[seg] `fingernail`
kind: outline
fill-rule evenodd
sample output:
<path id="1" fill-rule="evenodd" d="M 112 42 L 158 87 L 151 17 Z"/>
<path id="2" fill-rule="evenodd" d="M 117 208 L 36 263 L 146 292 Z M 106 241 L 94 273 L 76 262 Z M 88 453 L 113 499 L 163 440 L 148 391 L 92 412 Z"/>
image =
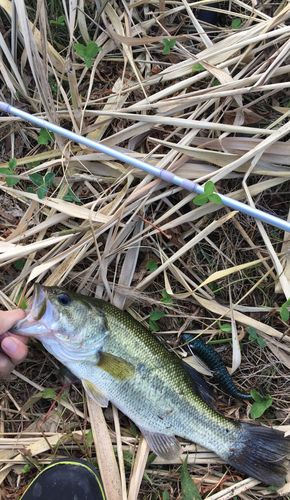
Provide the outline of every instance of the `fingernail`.
<path id="1" fill-rule="evenodd" d="M 5 351 L 7 354 L 12 353 L 17 349 L 18 345 L 12 337 L 6 337 L 2 342 L 2 347 Z"/>

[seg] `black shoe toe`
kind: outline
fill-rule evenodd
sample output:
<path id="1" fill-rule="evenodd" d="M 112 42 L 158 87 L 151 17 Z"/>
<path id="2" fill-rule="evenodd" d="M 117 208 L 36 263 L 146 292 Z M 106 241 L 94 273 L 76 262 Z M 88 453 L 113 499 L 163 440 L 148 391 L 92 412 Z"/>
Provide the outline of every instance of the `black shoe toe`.
<path id="1" fill-rule="evenodd" d="M 84 460 L 67 458 L 55 461 L 38 474 L 29 486 L 21 498 L 21 500 L 105 500 L 105 496 L 103 490 L 101 480 L 99 474 L 93 466 Z"/>

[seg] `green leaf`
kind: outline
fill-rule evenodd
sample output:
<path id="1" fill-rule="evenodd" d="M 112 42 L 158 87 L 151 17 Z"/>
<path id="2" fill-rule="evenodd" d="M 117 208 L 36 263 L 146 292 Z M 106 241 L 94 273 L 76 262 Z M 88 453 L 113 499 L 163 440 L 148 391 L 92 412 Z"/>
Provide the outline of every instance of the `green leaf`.
<path id="1" fill-rule="evenodd" d="M 149 320 L 149 324 L 150 328 L 154 331 L 159 331 L 159 327 L 156 322 L 150 319 Z"/>
<path id="2" fill-rule="evenodd" d="M 214 193 L 210 195 L 209 196 L 209 200 L 214 203 L 222 205 L 223 203 L 221 198 L 218 194 Z"/>
<path id="3" fill-rule="evenodd" d="M 14 266 L 17 270 L 21 270 L 23 268 L 24 262 L 23 264 L 23 259 L 21 259 L 23 258 L 19 259 L 15 261 L 14 262 Z"/>
<path id="4" fill-rule="evenodd" d="M 49 84 L 52 91 L 52 92 L 56 94 L 58 90 L 58 87 L 53 77 L 50 76 L 48 79 Z M 35 163 L 37 163 L 36 161 Z"/>
<path id="5" fill-rule="evenodd" d="M 132 465 L 132 453 L 130 451 L 124 450 L 123 451 L 123 458 L 125 466 L 131 467 Z M 117 449 L 114 448 L 114 452 L 117 458 L 118 452 L 117 454 Z"/>
<path id="6" fill-rule="evenodd" d="M 211 282 L 213 283 L 209 283 L 208 285 L 211 290 L 215 293 L 219 290 L 219 288 L 217 282 Z"/>
<path id="7" fill-rule="evenodd" d="M 242 23 L 240 19 L 239 18 L 235 18 L 235 20 L 234 18 L 231 25 L 232 29 L 240 29 L 242 27 Z"/>
<path id="8" fill-rule="evenodd" d="M 247 332 L 248 330 L 249 335 L 249 339 L 251 342 L 256 341 L 260 346 L 260 347 L 264 348 L 267 344 L 262 338 L 258 336 L 255 330 L 256 329 L 252 327 L 248 327 Z"/>
<path id="9" fill-rule="evenodd" d="M 207 203 L 208 201 L 208 196 L 204 194 L 200 195 L 198 195 L 193 199 L 193 203 L 199 206 L 201 206 Z"/>
<path id="10" fill-rule="evenodd" d="M 173 300 L 167 292 L 165 288 L 163 291 L 162 289 L 162 293 L 161 291 L 163 297 L 160 301 L 167 304 L 173 304 Z"/>
<path id="11" fill-rule="evenodd" d="M 169 54 L 170 50 L 170 49 L 174 47 L 176 43 L 176 41 L 175 39 L 169 40 L 164 38 L 162 41 L 162 42 L 164 46 L 162 53 L 164 55 L 165 55 Z"/>
<path id="12" fill-rule="evenodd" d="M 165 298 L 171 298 L 169 294 L 167 293 L 166 289 L 163 289 L 161 293 L 162 293 L 163 298 L 167 299 Z"/>
<path id="13" fill-rule="evenodd" d="M 54 390 L 50 389 L 51 388 L 46 388 L 43 393 L 42 396 L 45 399 L 51 399 L 55 400 L 57 397 L 57 396 Z"/>
<path id="14" fill-rule="evenodd" d="M 45 137 L 41 135 L 37 138 L 38 145 L 39 144 L 44 144 L 42 145 L 46 144 L 47 146 L 48 142 L 48 139 Z"/>
<path id="15" fill-rule="evenodd" d="M 55 136 L 54 136 L 53 132 L 51 132 L 44 128 L 41 128 L 40 134 L 37 140 L 39 144 L 48 144 L 49 141 L 51 141 L 55 140 Z"/>
<path id="16" fill-rule="evenodd" d="M 249 335 L 249 339 L 250 341 L 254 341 L 257 340 L 257 334 L 254 328 L 252 327 L 248 327 L 247 332 L 248 330 Z"/>
<path id="17" fill-rule="evenodd" d="M 254 327 L 249 326 L 247 329 L 247 330 L 249 334 L 250 335 L 254 336 L 255 339 L 257 335 Z"/>
<path id="18" fill-rule="evenodd" d="M 138 433 L 138 432 L 134 423 L 130 421 L 130 430 L 134 437 L 136 437 Z"/>
<path id="19" fill-rule="evenodd" d="M 263 396 L 262 396 L 254 389 L 252 389 L 251 392 L 251 397 L 252 397 L 254 401 L 259 403 L 263 402 Z"/>
<path id="20" fill-rule="evenodd" d="M 41 128 L 41 132 L 40 130 L 42 136 L 47 138 L 49 140 L 55 140 L 55 138 L 54 133 L 50 131 L 45 128 Z"/>
<path id="21" fill-rule="evenodd" d="M 11 175 L 12 173 L 12 171 L 8 168 L 2 167 L 4 168 L 0 168 L 0 174 L 2 174 Z"/>
<path id="22" fill-rule="evenodd" d="M 250 413 L 251 417 L 255 419 L 258 418 L 260 418 L 262 416 L 266 409 L 270 407 L 272 403 L 272 399 L 266 402 L 260 403 L 256 403 L 256 402 L 252 405 Z"/>
<path id="23" fill-rule="evenodd" d="M 22 470 L 21 468 L 21 473 L 24 474 L 28 472 L 30 472 L 30 466 L 27 464 L 25 464 L 23 468 Z"/>
<path id="24" fill-rule="evenodd" d="M 80 57 L 84 57 L 86 53 L 85 49 L 87 48 L 84 45 L 80 44 L 74 44 L 74 48 L 76 52 Z"/>
<path id="25" fill-rule="evenodd" d="M 93 63 L 92 59 L 96 56 L 98 52 L 102 50 L 102 48 L 98 46 L 95 42 L 89 41 L 87 46 L 85 46 L 81 44 L 74 44 L 74 47 L 77 54 L 84 59 L 87 66 L 89 68 L 91 67 Z"/>
<path id="26" fill-rule="evenodd" d="M 211 181 L 207 181 L 205 185 L 204 186 L 204 195 L 206 195 L 208 196 L 213 194 L 215 189 L 214 183 Z"/>
<path id="27" fill-rule="evenodd" d="M 37 186 L 42 186 L 44 183 L 44 181 L 42 177 L 39 173 L 34 173 L 29 176 L 29 177 L 32 182 Z"/>
<path id="28" fill-rule="evenodd" d="M 37 161 L 27 164 L 27 168 L 32 169 L 30 168 L 34 168 L 40 165 L 40 161 Z"/>
<path id="29" fill-rule="evenodd" d="M 34 187 L 29 186 L 26 188 L 26 192 L 33 193 L 35 193 L 34 189 L 32 188 Z"/>
<path id="30" fill-rule="evenodd" d="M 286 304 L 283 304 L 280 310 L 281 319 L 285 322 L 287 322 L 289 318 L 289 312 L 287 308 L 288 307 L 284 305 Z"/>
<path id="31" fill-rule="evenodd" d="M 84 58 L 85 63 L 88 69 L 90 69 L 92 67 L 93 63 L 93 62 L 92 58 L 89 57 L 85 55 Z"/>
<path id="32" fill-rule="evenodd" d="M 176 40 L 174 39 L 170 39 L 172 40 L 168 40 L 168 45 L 170 49 L 174 47 L 176 44 Z"/>
<path id="33" fill-rule="evenodd" d="M 17 165 L 17 161 L 16 158 L 12 158 L 9 162 L 9 168 L 13 171 L 15 170 Z"/>
<path id="34" fill-rule="evenodd" d="M 152 452 L 153 453 L 150 453 L 146 462 L 146 468 L 148 468 L 156 458 L 157 456 L 156 454 Z"/>
<path id="35" fill-rule="evenodd" d="M 73 196 L 73 201 L 75 201 L 81 203 L 81 200 L 75 195 L 73 191 L 69 188 L 68 190 L 68 194 L 72 196 Z"/>
<path id="36" fill-rule="evenodd" d="M 163 500 L 170 500 L 170 496 L 168 491 L 164 491 L 162 496 L 163 498 Z"/>
<path id="37" fill-rule="evenodd" d="M 65 15 L 62 15 L 58 17 L 58 21 L 59 23 L 63 23 L 64 20 L 65 22 Z"/>
<path id="38" fill-rule="evenodd" d="M 262 338 L 257 336 L 257 340 L 256 338 L 258 344 L 259 344 L 261 348 L 263 348 L 267 346 L 267 344 Z"/>
<path id="39" fill-rule="evenodd" d="M 93 435 L 92 430 L 91 428 L 88 432 L 87 437 L 86 435 L 87 445 L 90 449 L 93 443 Z"/>
<path id="40" fill-rule="evenodd" d="M 17 183 L 18 183 L 19 179 L 14 177 L 6 177 L 5 180 L 7 184 L 7 185 L 11 187 Z"/>
<path id="41" fill-rule="evenodd" d="M 257 340 L 257 336 L 256 332 L 252 334 L 249 334 L 249 340 L 252 342 Z"/>
<path id="42" fill-rule="evenodd" d="M 196 63 L 193 67 L 192 71 L 195 71 L 200 72 L 205 70 L 205 69 L 200 63 Z"/>
<path id="43" fill-rule="evenodd" d="M 50 19 L 50 24 L 54 24 L 62 26 L 65 26 L 65 15 L 61 15 L 63 16 L 59 16 L 57 21 L 51 20 Z"/>
<path id="44" fill-rule="evenodd" d="M 188 474 L 187 466 L 188 454 L 185 459 L 181 470 L 181 488 L 183 496 L 183 500 L 202 500 L 198 490 L 189 473 Z"/>
<path id="45" fill-rule="evenodd" d="M 152 321 L 156 321 L 162 318 L 163 316 L 164 318 L 164 312 L 157 310 L 150 312 L 150 318 Z"/>
<path id="46" fill-rule="evenodd" d="M 89 42 L 88 42 L 87 46 L 85 50 L 86 50 L 86 56 L 89 57 L 94 58 L 98 53 L 99 52 L 103 50 L 101 46 L 100 48 L 95 42 L 91 41 Z"/>
<path id="47" fill-rule="evenodd" d="M 48 186 L 52 185 L 54 180 L 55 174 L 56 173 L 50 172 L 46 174 L 44 180 L 45 184 Z"/>
<path id="48" fill-rule="evenodd" d="M 157 261 L 156 259 L 151 259 L 153 260 L 149 260 L 146 264 L 146 269 L 150 271 L 150 272 L 154 272 L 158 268 Z"/>
<path id="49" fill-rule="evenodd" d="M 270 395 L 266 395 L 264 398 L 253 389 L 251 391 L 251 395 L 255 402 L 252 406 L 251 409 L 250 414 L 253 419 L 258 418 L 262 416 L 266 409 L 270 407 L 273 401 Z"/>
<path id="50" fill-rule="evenodd" d="M 26 310 L 27 306 L 27 304 L 23 298 L 20 304 L 18 304 L 19 308 L 24 309 L 22 310 Z"/>
<path id="51" fill-rule="evenodd" d="M 69 187 L 68 190 L 68 194 L 63 197 L 63 200 L 68 201 L 73 201 L 78 202 L 80 203 L 81 201 L 73 192 Z"/>
<path id="52" fill-rule="evenodd" d="M 232 328 L 231 325 L 232 324 L 226 323 L 228 324 L 224 324 L 221 326 L 221 330 L 225 332 L 230 332 Z"/>
<path id="53" fill-rule="evenodd" d="M 37 196 L 41 199 L 43 199 L 47 193 L 48 189 L 48 187 L 46 185 L 42 185 L 42 187 L 41 185 L 37 191 Z"/>
<path id="54" fill-rule="evenodd" d="M 17 293 L 16 302 L 17 306 L 24 310 L 27 308 L 27 305 L 24 299 L 23 298 L 20 304 L 20 300 L 23 292 L 23 290 L 20 290 L 18 294 Z"/>

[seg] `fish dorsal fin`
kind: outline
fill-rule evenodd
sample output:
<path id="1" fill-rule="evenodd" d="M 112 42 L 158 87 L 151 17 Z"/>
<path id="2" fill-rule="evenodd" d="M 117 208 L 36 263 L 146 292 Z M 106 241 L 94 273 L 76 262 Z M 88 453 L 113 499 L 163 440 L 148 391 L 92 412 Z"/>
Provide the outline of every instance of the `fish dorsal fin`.
<path id="1" fill-rule="evenodd" d="M 96 364 L 99 368 L 105 371 L 115 379 L 121 381 L 127 380 L 133 376 L 135 369 L 133 365 L 129 362 L 121 358 L 105 352 L 100 351 L 98 354 L 98 360 Z"/>
<path id="2" fill-rule="evenodd" d="M 168 436 L 161 433 L 154 433 L 143 428 L 139 427 L 147 443 L 153 452 L 157 455 L 164 460 L 172 462 L 176 461 L 182 453 L 182 448 L 179 442 L 175 436 Z"/>
<path id="3" fill-rule="evenodd" d="M 99 406 L 104 407 L 104 408 L 108 406 L 109 401 L 107 397 L 103 391 L 95 386 L 93 383 L 85 379 L 82 379 L 82 383 L 85 389 L 88 394 Z"/>
<path id="4" fill-rule="evenodd" d="M 182 362 L 184 367 L 190 376 L 192 382 L 196 393 L 206 404 L 216 411 L 218 407 L 217 401 L 216 400 L 212 389 L 200 373 L 198 372 L 186 362 Z"/>

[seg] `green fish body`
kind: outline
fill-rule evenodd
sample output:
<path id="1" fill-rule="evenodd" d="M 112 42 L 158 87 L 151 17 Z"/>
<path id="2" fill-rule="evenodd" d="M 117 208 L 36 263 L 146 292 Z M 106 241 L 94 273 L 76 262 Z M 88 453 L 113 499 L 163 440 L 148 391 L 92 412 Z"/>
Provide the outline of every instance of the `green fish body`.
<path id="1" fill-rule="evenodd" d="M 81 380 L 87 392 L 99 405 L 106 407 L 110 401 L 133 421 L 140 429 L 152 450 L 163 459 L 174 461 L 182 454 L 182 448 L 176 436 L 190 440 L 213 451 L 227 462 L 242 471 L 268 484 L 280 486 L 284 484 L 290 452 L 290 444 L 279 431 L 263 427 L 228 420 L 209 407 L 199 395 L 196 384 L 177 356 L 170 352 L 152 335 L 129 315 L 104 301 L 81 295 L 55 287 L 43 287 L 36 284 L 36 291 L 28 307 L 26 318 L 15 325 L 11 331 L 15 333 L 33 336 L 39 339 L 50 352 Z"/>

